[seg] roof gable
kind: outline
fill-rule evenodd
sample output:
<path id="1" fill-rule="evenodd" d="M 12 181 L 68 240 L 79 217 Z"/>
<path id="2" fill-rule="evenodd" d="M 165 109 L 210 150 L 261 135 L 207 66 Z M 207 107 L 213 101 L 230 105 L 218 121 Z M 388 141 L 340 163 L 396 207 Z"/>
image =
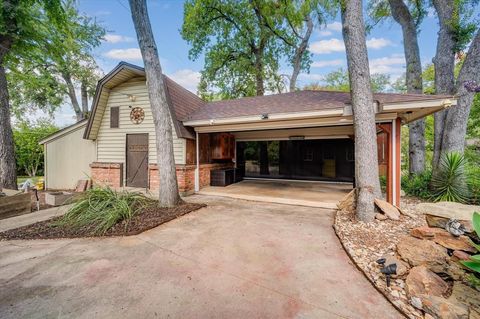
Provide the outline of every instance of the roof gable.
<path id="1" fill-rule="evenodd" d="M 144 68 L 125 62 L 121 62 L 110 72 L 98 82 L 92 105 L 92 111 L 87 124 L 84 135 L 84 139 L 95 139 L 97 135 L 100 125 L 108 100 L 110 90 L 118 85 L 136 77 L 145 77 L 145 73 Z M 194 138 L 193 132 L 189 129 L 185 128 L 180 121 L 185 119 L 187 115 L 195 110 L 204 103 L 201 99 L 191 92 L 187 90 L 166 76 L 164 76 L 165 91 L 175 129 L 178 137 L 187 138 Z"/>

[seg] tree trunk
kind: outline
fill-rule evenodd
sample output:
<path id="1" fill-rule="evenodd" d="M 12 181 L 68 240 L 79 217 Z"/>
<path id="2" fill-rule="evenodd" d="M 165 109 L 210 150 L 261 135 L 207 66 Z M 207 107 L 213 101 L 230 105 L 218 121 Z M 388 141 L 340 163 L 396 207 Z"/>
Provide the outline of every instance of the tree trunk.
<path id="1" fill-rule="evenodd" d="M 17 181 L 15 155 L 13 133 L 11 125 L 8 85 L 6 75 L 6 71 L 4 66 L 5 58 L 10 51 L 13 44 L 14 37 L 10 36 L 18 31 L 18 26 L 16 18 L 16 10 L 18 10 L 19 4 L 19 0 L 7 1 L 4 0 L 2 4 L 1 17 L 7 27 L 0 35 L 0 189 L 4 188 L 17 189 Z"/>
<path id="2" fill-rule="evenodd" d="M 165 207 L 172 207 L 176 205 L 181 201 L 178 190 L 173 145 L 172 122 L 172 118 L 167 100 L 161 67 L 155 42 L 148 15 L 146 0 L 129 0 L 132 17 L 144 63 L 150 102 L 154 121 L 156 137 L 157 158 L 157 162 L 159 178 L 159 205 Z"/>
<path id="3" fill-rule="evenodd" d="M 256 96 L 263 96 L 265 92 L 264 87 L 264 74 L 263 57 L 263 53 L 264 47 L 261 43 L 260 47 L 255 50 L 255 60 L 254 65 L 255 69 L 256 87 Z"/>
<path id="4" fill-rule="evenodd" d="M 407 6 L 403 0 L 389 0 L 392 15 L 395 20 L 402 28 L 404 47 L 404 51 L 406 62 L 406 84 L 408 93 L 419 94 L 423 94 L 422 73 L 422 69 L 418 41 L 417 27 L 413 18 Z M 409 124 L 409 172 L 411 175 L 423 173 L 425 169 L 425 119 L 420 119 Z"/>
<path id="5" fill-rule="evenodd" d="M 371 86 L 363 16 L 361 0 L 349 0 L 343 2 L 342 11 L 342 27 L 345 44 L 351 91 L 355 140 L 355 166 L 357 193 L 357 216 L 359 220 L 367 222 L 373 221 L 375 213 L 374 199 L 381 196 L 378 169 L 377 146 L 375 116 L 373 105 L 373 98 Z"/>
<path id="6" fill-rule="evenodd" d="M 83 114 L 77 99 L 74 85 L 73 84 L 70 74 L 66 72 L 62 72 L 62 76 L 67 86 L 68 92 L 67 92 L 72 104 L 72 106 L 76 115 L 76 117 L 77 121 L 81 121 L 83 118 Z"/>
<path id="7" fill-rule="evenodd" d="M 89 109 L 88 106 L 88 96 L 87 87 L 84 81 L 81 84 L 81 95 L 82 111 L 82 115 L 83 119 L 87 118 L 88 116 Z"/>
<path id="8" fill-rule="evenodd" d="M 455 2 L 450 0 L 433 0 L 433 4 L 438 15 L 440 28 L 438 35 L 436 54 L 433 60 L 435 71 L 435 93 L 440 94 L 451 95 L 455 94 L 455 80 L 454 76 L 455 58 L 455 49 L 456 41 L 454 37 L 453 23 L 455 18 Z M 434 114 L 434 150 L 432 166 L 435 172 L 441 156 L 442 150 L 442 140 L 444 133 L 444 125 L 448 110 L 438 112 Z"/>
<path id="9" fill-rule="evenodd" d="M 475 94 L 476 93 L 468 91 L 465 87 L 465 82 L 472 81 L 476 83 L 480 83 L 480 74 L 479 70 L 480 62 L 480 31 L 478 31 L 471 44 L 459 74 L 457 81 L 457 90 L 458 102 L 456 106 L 449 109 L 445 120 L 441 151 L 442 153 L 455 152 L 453 151 L 464 153 L 465 141 L 468 119 Z"/>
<path id="10" fill-rule="evenodd" d="M 16 167 L 13 134 L 11 124 L 9 98 L 7 82 L 5 69 L 1 64 L 2 59 L 0 56 L 0 123 L 1 127 L 0 132 L 0 189 L 4 188 L 17 189 L 17 182 Z"/>
<path id="11" fill-rule="evenodd" d="M 296 48 L 294 57 L 293 62 L 293 69 L 292 74 L 290 79 L 289 90 L 290 92 L 294 92 L 296 88 L 296 84 L 298 76 L 301 70 L 301 66 L 302 59 L 308 47 L 309 40 L 313 30 L 314 25 L 311 17 L 307 16 L 305 21 L 306 23 L 306 30 L 305 34 L 301 40 L 300 45 Z"/>

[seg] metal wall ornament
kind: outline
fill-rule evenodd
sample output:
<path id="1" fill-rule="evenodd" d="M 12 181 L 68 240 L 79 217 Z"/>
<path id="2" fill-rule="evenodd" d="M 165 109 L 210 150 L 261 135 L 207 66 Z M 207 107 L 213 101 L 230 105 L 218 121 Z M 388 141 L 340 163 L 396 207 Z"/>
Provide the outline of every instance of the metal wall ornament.
<path id="1" fill-rule="evenodd" d="M 131 122 L 135 124 L 139 124 L 142 123 L 145 117 L 145 113 L 143 109 L 140 107 L 133 107 L 130 113 L 130 118 Z"/>

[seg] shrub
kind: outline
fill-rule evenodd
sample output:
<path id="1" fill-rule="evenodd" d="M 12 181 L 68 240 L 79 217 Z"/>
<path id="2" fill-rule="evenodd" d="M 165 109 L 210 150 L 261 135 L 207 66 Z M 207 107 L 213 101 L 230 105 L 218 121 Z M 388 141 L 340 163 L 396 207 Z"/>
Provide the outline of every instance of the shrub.
<path id="1" fill-rule="evenodd" d="M 442 156 L 437 170 L 432 177 L 432 186 L 433 192 L 432 196 L 435 201 L 446 201 L 466 203 L 469 199 L 469 191 L 466 179 L 465 169 L 466 159 L 462 153 L 452 152 Z"/>
<path id="2" fill-rule="evenodd" d="M 413 196 L 424 199 L 430 199 L 432 195 L 430 189 L 430 185 L 432 177 L 432 173 L 431 170 L 427 170 L 421 174 L 410 176 L 407 175 L 402 177 L 402 188 L 408 196 Z"/>
<path id="3" fill-rule="evenodd" d="M 140 193 L 121 191 L 118 192 L 107 187 L 105 188 L 95 188 L 88 190 L 77 199 L 73 205 L 61 219 L 58 223 L 61 225 L 65 225 L 70 227 L 79 228 L 86 226 L 92 227 L 95 233 L 104 233 L 114 225 L 119 222 L 130 219 L 143 208 L 155 201 Z"/>
<path id="4" fill-rule="evenodd" d="M 462 264 L 477 273 L 480 274 L 480 254 L 470 256 L 470 260 L 465 261 L 461 261 Z M 480 214 L 476 212 L 473 215 L 472 221 L 473 227 L 478 237 L 479 236 L 480 238 Z M 479 245 L 472 242 L 470 243 L 478 250 L 476 251 L 480 251 L 480 245 Z"/>

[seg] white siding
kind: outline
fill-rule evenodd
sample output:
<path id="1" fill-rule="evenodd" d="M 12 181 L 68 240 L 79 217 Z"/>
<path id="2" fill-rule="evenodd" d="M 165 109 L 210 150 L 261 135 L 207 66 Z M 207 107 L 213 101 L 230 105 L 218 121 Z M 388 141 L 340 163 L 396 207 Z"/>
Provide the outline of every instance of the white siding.
<path id="1" fill-rule="evenodd" d="M 145 80 L 133 79 L 110 89 L 107 106 L 103 115 L 97 137 L 97 162 L 106 162 L 125 163 L 126 135 L 134 133 L 149 133 L 149 163 L 154 164 L 156 160 L 155 131 Z M 182 138 L 178 138 L 173 127 L 172 128 L 174 139 L 174 154 L 176 164 L 185 164 L 186 141 Z M 139 124 L 133 124 L 130 119 L 130 115 L 131 107 L 142 107 L 145 113 L 145 118 L 143 122 Z M 119 128 L 110 128 L 110 107 L 119 107 Z M 132 94 L 137 98 L 134 102 L 130 101 L 127 95 Z"/>
<path id="2" fill-rule="evenodd" d="M 90 140 L 84 140 L 83 136 L 85 124 L 77 129 L 62 136 L 56 139 L 49 141 L 44 144 L 45 150 L 45 181 L 47 189 L 74 189 L 78 180 L 83 179 L 87 179 L 90 175 L 90 169 L 89 164 L 95 160 L 95 142 Z"/>

